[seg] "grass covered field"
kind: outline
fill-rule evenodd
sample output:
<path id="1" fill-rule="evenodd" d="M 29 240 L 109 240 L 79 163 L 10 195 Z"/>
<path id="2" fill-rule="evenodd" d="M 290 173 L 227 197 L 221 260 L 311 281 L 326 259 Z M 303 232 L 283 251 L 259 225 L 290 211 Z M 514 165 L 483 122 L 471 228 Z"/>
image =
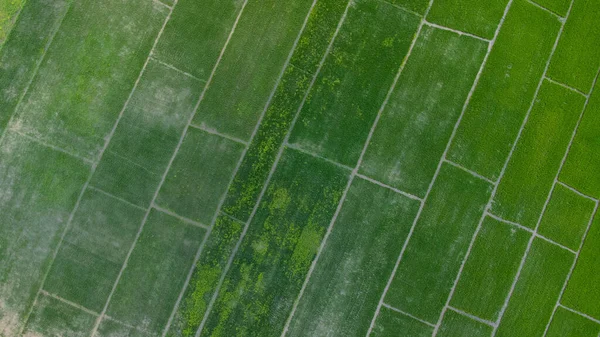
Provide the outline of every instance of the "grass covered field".
<path id="1" fill-rule="evenodd" d="M 398 336 L 415 337 L 600 337 L 600 82 L 600 1 L 587 0 L 0 0 L 0 337 Z"/>

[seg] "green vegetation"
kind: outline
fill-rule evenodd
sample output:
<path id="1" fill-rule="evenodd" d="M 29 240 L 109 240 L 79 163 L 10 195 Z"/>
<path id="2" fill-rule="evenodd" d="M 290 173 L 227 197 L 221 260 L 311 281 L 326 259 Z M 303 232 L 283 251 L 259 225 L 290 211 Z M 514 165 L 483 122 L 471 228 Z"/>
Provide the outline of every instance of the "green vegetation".
<path id="1" fill-rule="evenodd" d="M 473 34 L 488 39 L 492 39 L 499 23 L 505 10 L 508 0 L 493 0 L 489 1 L 469 0 L 435 0 L 427 17 L 428 21 L 455 29 Z"/>
<path id="2" fill-rule="evenodd" d="M 388 2 L 401 8 L 407 9 L 407 10 L 415 12 L 419 14 L 424 14 L 427 8 L 430 1 L 431 0 L 389 0 Z"/>
<path id="3" fill-rule="evenodd" d="M 412 337 L 427 337 L 432 336 L 433 328 L 412 318 L 384 307 L 382 307 L 373 330 L 370 336 L 377 337 L 394 337 L 398 336 L 398 332 L 402 332 L 402 333 Z"/>
<path id="4" fill-rule="evenodd" d="M 492 209 L 493 213 L 507 220 L 513 221 L 530 228 L 535 228 L 562 161 L 571 139 L 573 131 L 580 117 L 585 100 L 583 96 L 550 82 L 544 81 L 525 127 L 497 190 Z"/>
<path id="5" fill-rule="evenodd" d="M 446 146 L 488 47 L 484 42 L 450 32 L 424 26 L 407 63 L 384 111 L 365 155 L 361 168 L 361 172 L 378 180 L 407 192 L 423 197 L 433 177 Z"/>
<path id="6" fill-rule="evenodd" d="M 569 8 L 571 1 L 567 0 L 535 0 L 535 4 L 536 3 L 550 10 L 558 15 L 562 17 L 565 17 Z M 574 2 L 578 4 L 579 1 Z"/>
<path id="7" fill-rule="evenodd" d="M 402 61 L 406 54 L 419 22 L 417 17 L 381 1 L 373 0 L 358 0 L 351 8 L 328 57 L 319 74 L 290 137 L 290 142 L 302 148 L 349 166 L 355 166 L 373 122 L 384 100 Z"/>
<path id="8" fill-rule="evenodd" d="M 110 319 L 104 319 L 101 323 L 99 327 L 95 336 L 100 337 L 124 337 L 122 336 L 131 337 L 148 337 L 148 334 L 135 328 L 136 327 L 127 326 Z"/>
<path id="9" fill-rule="evenodd" d="M 450 303 L 454 307 L 463 310 L 483 319 L 495 322 L 510 289 L 531 235 L 527 232 L 489 217 L 485 217 L 480 230 L 455 291 L 454 295 Z"/>
<path id="10" fill-rule="evenodd" d="M 560 307 L 558 307 L 550 325 L 548 332 L 545 336 L 552 337 L 597 337 L 600 333 L 600 324 L 594 322 L 584 317 Z"/>
<path id="11" fill-rule="evenodd" d="M 34 307 L 29 321 L 24 332 L 24 336 L 54 336 L 77 337 L 83 337 L 88 336 L 94 324 L 96 317 L 89 313 L 80 310 L 51 297 L 45 295 L 39 298 Z"/>
<path id="12" fill-rule="evenodd" d="M 0 48 L 1 48 L 9 34 L 19 13 L 25 2 L 25 0 L 8 0 L 0 2 Z"/>
<path id="13" fill-rule="evenodd" d="M 448 310 L 445 315 L 437 336 L 444 337 L 469 336 L 470 337 L 489 337 L 492 331 L 492 327 L 476 321 L 450 310 Z"/>
<path id="14" fill-rule="evenodd" d="M 515 0 L 509 12 L 485 67 L 478 85 L 462 120 L 449 153 L 449 159 L 491 179 L 497 179 L 532 101 L 536 89 L 560 27 L 560 22 L 552 15 L 523 0 Z"/>

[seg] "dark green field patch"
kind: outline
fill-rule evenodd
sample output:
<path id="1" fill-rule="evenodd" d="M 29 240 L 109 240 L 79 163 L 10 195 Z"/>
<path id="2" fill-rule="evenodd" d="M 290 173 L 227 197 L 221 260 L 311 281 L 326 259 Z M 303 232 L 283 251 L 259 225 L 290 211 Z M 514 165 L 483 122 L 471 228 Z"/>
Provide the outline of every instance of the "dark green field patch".
<path id="1" fill-rule="evenodd" d="M 9 131 L 0 147 L 0 308 L 0 336 L 16 336 L 23 323 L 23 317 L 32 304 L 56 246 L 90 170 L 87 164 L 64 154 L 39 145 Z"/>
<path id="2" fill-rule="evenodd" d="M 403 336 L 419 337 L 428 337 L 432 335 L 433 331 L 433 327 L 427 325 L 401 313 L 392 310 L 385 307 L 382 307 L 376 321 L 372 332 L 369 336 L 378 337 L 398 337 L 400 332 Z"/>
<path id="3" fill-rule="evenodd" d="M 423 197 L 432 179 L 480 66 L 487 49 L 487 44 L 478 40 L 446 31 L 424 26 L 404 69 L 383 113 L 368 148 L 361 166 L 361 171 L 371 177 L 410 193 Z"/>
<path id="4" fill-rule="evenodd" d="M 127 107 L 111 141 L 100 162 L 92 179 L 91 184 L 137 205 L 144 207 L 149 205 L 198 99 L 204 83 L 169 68 L 151 59 Z"/>
<path id="5" fill-rule="evenodd" d="M 221 336 L 244 335 L 269 336 L 281 333 L 282 329 L 336 208 L 347 180 L 347 173 L 329 163 L 293 150 L 286 150 L 245 236 L 229 270 L 211 313 L 201 336 Z"/>
<path id="6" fill-rule="evenodd" d="M 481 76 L 480 80 L 458 129 L 449 153 L 449 159 L 477 172 L 493 180 L 497 178 L 508 155 L 532 100 L 561 24 L 555 17 L 523 0 L 515 0 L 510 9 Z"/>
<path id="7" fill-rule="evenodd" d="M 118 318 L 121 322 L 156 335 L 160 335 L 166 324 L 184 283 L 195 256 L 196 252 L 205 233 L 204 229 L 189 224 L 153 209 L 150 214 L 135 248 L 132 253 L 125 270 L 113 296 L 107 311 L 109 316 Z"/>
<path id="8" fill-rule="evenodd" d="M 311 0 L 282 1 L 274 0 L 251 1 L 247 5 L 212 81 L 195 116 L 193 124 L 216 129 L 223 133 L 245 140 L 249 139 L 273 89 L 311 5 Z"/>
<path id="9" fill-rule="evenodd" d="M 209 225 L 216 211 L 220 200 L 230 180 L 243 151 L 243 145 L 217 135 L 193 128 L 189 128 L 188 131 L 157 198 L 157 204 L 178 214 L 203 223 Z"/>
<path id="10" fill-rule="evenodd" d="M 492 39 L 499 24 L 509 0 L 491 0 L 487 1 L 473 0 L 435 0 L 427 17 L 428 21 L 479 36 L 488 39 Z"/>
<path id="11" fill-rule="evenodd" d="M 41 295 L 34 307 L 26 327 L 22 335 L 28 337 L 46 336 L 75 337 L 85 337 L 89 336 L 95 322 L 96 316 L 53 298 L 45 295 Z"/>
<path id="12" fill-rule="evenodd" d="M 600 324 L 592 321 L 582 316 L 560 307 L 558 307 L 550 324 L 546 337 L 597 337 L 600 333 Z"/>
<path id="13" fill-rule="evenodd" d="M 301 112 L 290 138 L 291 143 L 309 151 L 349 166 L 355 166 L 374 120 L 413 38 L 419 22 L 417 17 L 383 2 L 375 0 L 358 0 L 349 10 L 347 17 Z"/>
<path id="14" fill-rule="evenodd" d="M 495 336 L 502 337 L 527 336 L 534 337 L 541 337 L 550 318 L 574 259 L 573 254 L 559 247 L 541 239 L 535 239 L 526 260 L 505 313 L 499 325 Z M 526 314 L 528 319 L 523 319 Z"/>
<path id="15" fill-rule="evenodd" d="M 452 310 L 448 310 L 445 315 L 437 335 L 435 336 L 444 337 L 455 337 L 459 336 L 478 337 L 489 337 L 492 332 L 492 327 L 462 315 Z"/>
<path id="16" fill-rule="evenodd" d="M 330 235 L 293 318 L 287 336 L 365 336 L 372 318 L 396 261 L 420 204 L 416 201 L 390 190 L 360 179 L 355 179 L 348 193 L 340 214 Z"/>
<path id="17" fill-rule="evenodd" d="M 450 305 L 484 319 L 492 321 L 496 320 L 512 284 L 531 234 L 527 232 L 486 216 L 456 287 Z"/>
<path id="18" fill-rule="evenodd" d="M 592 215 L 595 205 L 594 201 L 581 196 L 560 184 L 556 184 L 549 202 L 542 218 L 537 232 L 542 235 L 574 250 L 578 250 Z"/>
<path id="19" fill-rule="evenodd" d="M 0 48 L 2 47 L 6 39 L 10 33 L 17 18 L 22 8 L 25 3 L 25 0 L 13 0 L 11 1 L 4 1 L 0 3 Z"/>
<path id="20" fill-rule="evenodd" d="M 403 311 L 432 323 L 437 322 L 451 289 L 472 237 L 488 201 L 491 191 L 490 184 L 450 165 L 443 165 L 421 214 L 385 299 L 386 303 Z"/>
<path id="21" fill-rule="evenodd" d="M 49 292 L 98 312 L 102 310 L 141 223 L 145 210 L 139 209 L 92 189 L 87 189 L 73 218 L 71 227 L 65 238 L 43 288 Z"/>
<path id="22" fill-rule="evenodd" d="M 512 221 L 533 229 L 538 221 L 561 164 L 563 157 L 569 146 L 573 132 L 581 114 L 585 101 L 584 97 L 561 86 L 545 81 L 542 85 L 525 127 L 509 162 L 504 175 L 498 186 L 492 207 L 492 212 L 504 219 Z"/>

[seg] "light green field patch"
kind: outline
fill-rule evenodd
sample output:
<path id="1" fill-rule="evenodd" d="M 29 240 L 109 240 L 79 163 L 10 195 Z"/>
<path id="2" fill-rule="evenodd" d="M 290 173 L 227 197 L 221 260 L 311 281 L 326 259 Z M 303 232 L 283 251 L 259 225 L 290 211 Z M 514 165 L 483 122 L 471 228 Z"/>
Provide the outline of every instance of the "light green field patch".
<path id="1" fill-rule="evenodd" d="M 203 249 L 202 254 L 195 267 L 194 274 L 187 288 L 181 303 L 176 313 L 172 324 L 167 335 L 173 337 L 177 336 L 188 337 L 194 336 L 207 309 L 209 301 L 213 295 L 218 283 L 219 279 L 236 244 L 241 234 L 244 224 L 233 220 L 227 216 L 219 216 L 207 241 Z"/>
<path id="2" fill-rule="evenodd" d="M 568 156 L 560 175 L 560 180 L 593 197 L 600 198 L 600 175 L 595 173 L 600 172 L 600 139 L 597 134 L 600 129 L 600 83 L 595 87 L 585 111 Z"/>
<path id="3" fill-rule="evenodd" d="M 52 336 L 69 337 L 88 337 L 96 320 L 96 316 L 53 298 L 48 296 L 43 295 L 38 298 L 38 300 L 34 307 L 23 334 L 26 337 L 48 337 Z"/>
<path id="4" fill-rule="evenodd" d="M 34 74 L 35 65 L 41 57 L 48 40 L 57 28 L 71 1 L 62 0 L 28 0 L 19 14 L 19 19 L 13 29 L 11 39 L 7 40 L 0 50 L 0 134 L 4 130 L 10 117 L 14 112 L 19 99 L 23 95 L 29 81 Z M 8 4 L 15 2 L 14 0 L 9 0 L 1 2 Z"/>
<path id="5" fill-rule="evenodd" d="M 110 143 L 92 179 L 91 184 L 135 204 L 145 207 L 149 205 L 198 99 L 204 83 L 167 67 L 151 59 L 148 64 Z"/>
<path id="6" fill-rule="evenodd" d="M 201 241 L 206 230 L 189 224 L 153 209 L 151 212 L 125 270 L 113 296 L 107 311 L 108 316 L 117 318 L 126 324 L 155 335 L 160 335 L 166 324 L 188 274 Z"/>
<path id="7" fill-rule="evenodd" d="M 208 79 L 242 6 L 245 0 L 205 0 L 201 1 L 193 0 L 179 0 L 176 5 L 155 50 L 157 58 L 193 75 L 206 80 Z"/>
<path id="8" fill-rule="evenodd" d="M 21 328 L 25 314 L 31 306 L 54 250 L 89 172 L 89 166 L 78 160 L 64 154 L 41 146 L 9 131 L 4 139 L 0 148 L 0 336 L 15 336 Z"/>
<path id="9" fill-rule="evenodd" d="M 487 44 L 478 40 L 446 31 L 424 26 L 397 84 L 384 111 L 362 162 L 361 171 L 368 176 L 405 191 L 423 197 L 432 179 L 480 66 L 487 49 Z"/>
<path id="10" fill-rule="evenodd" d="M 97 337 L 156 337 L 153 335 L 145 332 L 130 326 L 126 326 L 114 320 L 106 318 L 100 323 L 98 330 L 94 336 Z"/>
<path id="11" fill-rule="evenodd" d="M 6 0 L 1 2 L 0 3 L 0 48 L 1 48 L 12 29 L 19 14 L 26 0 Z"/>
<path id="12" fill-rule="evenodd" d="M 295 144 L 304 149 L 349 166 L 355 165 L 376 116 L 403 59 L 407 52 L 419 21 L 417 17 L 381 1 L 373 0 L 358 0 L 349 10 L 347 17 L 319 74 L 290 137 L 290 143 Z"/>
<path id="13" fill-rule="evenodd" d="M 340 214 L 331 233 L 293 318 L 287 336 L 365 336 L 382 293 L 388 280 L 419 206 L 418 201 L 407 198 L 393 191 L 357 178 L 351 186 Z"/>
<path id="14" fill-rule="evenodd" d="M 549 320 L 574 259 L 574 255 L 570 252 L 541 239 L 535 239 L 530 251 L 504 315 L 498 327 L 496 336 L 501 337 L 527 336 L 533 337 L 542 336 Z M 525 314 L 528 319 L 523 319 Z"/>
<path id="15" fill-rule="evenodd" d="M 600 250 L 597 248 L 600 247 L 600 216 L 596 216 L 588 234 L 586 238 L 585 243 L 579 255 L 577 263 L 564 294 L 561 302 L 565 305 L 600 320 L 600 288 L 594 285 L 600 284 Z"/>
<path id="16" fill-rule="evenodd" d="M 435 0 L 427 17 L 428 21 L 479 36 L 488 39 L 492 39 L 499 24 L 509 0 L 491 0 L 487 1 L 471 0 Z"/>
<path id="17" fill-rule="evenodd" d="M 385 307 L 382 307 L 376 321 L 372 332 L 369 336 L 378 337 L 398 337 L 400 332 L 403 336 L 419 337 L 428 337 L 432 335 L 433 331 L 433 327 L 427 325 L 401 313 L 392 310 Z"/>
<path id="18" fill-rule="evenodd" d="M 193 121 L 197 125 L 204 125 L 244 140 L 249 139 L 274 87 L 312 3 L 312 0 L 281 1 L 277 0 L 263 0 L 261 1 L 249 1 L 216 72 Z"/>
<path id="19" fill-rule="evenodd" d="M 547 337 L 597 337 L 600 333 L 600 324 L 592 321 L 582 316 L 560 307 L 558 307 L 555 313 L 546 336 Z"/>
<path id="20" fill-rule="evenodd" d="M 336 208 L 347 180 L 347 172 L 326 162 L 293 150 L 287 150 L 283 156 L 235 257 L 202 333 L 202 336 L 220 336 L 245 335 L 266 336 L 280 334 L 288 315 L 304 281 L 306 275 Z M 268 249 L 256 248 L 268 245 Z"/>
<path id="21" fill-rule="evenodd" d="M 128 96 L 166 15 L 166 8 L 152 1 L 142 0 L 129 1 L 123 0 L 111 0 L 103 1 L 86 0 L 74 1 L 51 45 L 30 88 L 17 112 L 16 117 L 9 127 L 16 130 L 92 160 L 96 158 Z"/>
<path id="22" fill-rule="evenodd" d="M 565 17 L 568 11 L 570 4 L 573 1 L 567 0 L 535 0 L 532 2 L 534 2 L 545 8 L 546 8 L 553 12 L 562 17 Z"/>
<path id="23" fill-rule="evenodd" d="M 88 189 L 85 193 L 75 214 L 69 231 L 64 240 L 48 276 L 44 288 L 49 292 L 98 312 L 102 311 L 105 303 L 137 232 L 144 215 L 144 210 L 139 209 L 92 189 Z"/>
<path id="24" fill-rule="evenodd" d="M 552 15 L 523 0 L 515 0 L 510 9 L 481 76 L 480 80 L 458 129 L 449 153 L 449 159 L 477 172 L 493 180 L 497 178 L 515 140 L 531 102 L 560 27 L 560 22 Z"/>
<path id="25" fill-rule="evenodd" d="M 434 184 L 390 287 L 385 302 L 403 311 L 430 322 L 437 322 L 451 289 L 476 227 L 490 196 L 491 190 L 490 184 L 467 173 L 453 166 L 444 164 Z"/>
<path id="26" fill-rule="evenodd" d="M 237 163 L 243 151 L 243 145 L 220 136 L 208 133 L 191 127 L 188 131 L 157 198 L 157 204 L 173 211 L 178 214 L 200 222 L 206 225 L 210 223 L 217 209 L 218 204 L 227 187 Z"/>
<path id="27" fill-rule="evenodd" d="M 578 0 L 574 2 L 569 18 L 566 23 L 554 56 L 548 70 L 549 77 L 578 89 L 586 93 L 591 89 L 593 80 L 597 73 L 600 65 L 600 45 L 598 42 L 600 39 L 600 25 L 598 25 L 598 19 L 600 16 L 600 2 L 596 0 Z"/>
<path id="28" fill-rule="evenodd" d="M 455 337 L 459 336 L 478 337 L 489 337 L 492 332 L 492 327 L 462 315 L 452 310 L 448 310 L 445 315 L 437 335 L 435 336 L 444 337 Z"/>
<path id="29" fill-rule="evenodd" d="M 537 232 L 542 235 L 568 247 L 574 250 L 578 250 L 583 236 L 586 230 L 594 210 L 595 202 L 579 195 L 573 191 L 559 184 L 556 184 L 553 191 L 551 198 L 542 218 Z"/>
<path id="30" fill-rule="evenodd" d="M 454 307 L 470 313 L 480 318 L 492 321 L 496 320 L 512 284 L 531 234 L 505 223 L 486 216 L 456 287 L 455 292 L 450 303 Z"/>
<path id="31" fill-rule="evenodd" d="M 584 97 L 561 86 L 545 81 L 542 85 L 526 125 L 509 162 L 503 177 L 499 184 L 492 206 L 492 212 L 504 219 L 516 222 L 530 228 L 535 228 L 562 161 L 564 154 L 567 150 L 574 130 L 581 114 L 585 101 Z"/>

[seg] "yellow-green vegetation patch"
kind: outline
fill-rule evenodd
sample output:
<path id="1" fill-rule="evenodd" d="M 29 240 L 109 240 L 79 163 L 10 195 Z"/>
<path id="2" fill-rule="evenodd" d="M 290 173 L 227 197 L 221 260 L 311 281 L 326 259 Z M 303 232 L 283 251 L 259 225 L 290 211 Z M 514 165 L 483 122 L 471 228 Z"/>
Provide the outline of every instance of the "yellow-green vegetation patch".
<path id="1" fill-rule="evenodd" d="M 402 190 L 423 197 L 432 179 L 480 66 L 487 49 L 487 44 L 479 40 L 447 31 L 424 26 L 404 69 L 383 113 L 368 148 L 361 166 L 361 172 L 371 177 Z"/>
<path id="2" fill-rule="evenodd" d="M 0 146 L 0 285 L 0 336 L 16 336 L 22 325 L 24 316 L 31 306 L 48 266 L 48 262 L 51 257 L 90 170 L 88 165 L 77 159 L 39 145 L 9 131 Z"/>
<path id="3" fill-rule="evenodd" d="M 132 243 L 135 237 L 144 215 L 144 211 L 93 189 L 88 189 L 85 193 L 73 218 L 71 226 L 64 239 L 44 286 L 45 290 L 90 309 L 98 312 L 102 310 Z"/>
<path id="4" fill-rule="evenodd" d="M 419 14 L 425 14 L 425 12 L 428 7 L 430 0 L 388 0 L 386 1 L 390 3 L 404 9 L 415 12 Z"/>
<path id="5" fill-rule="evenodd" d="M 515 140 L 530 105 L 557 36 L 560 26 L 558 19 L 545 11 L 523 0 L 514 0 L 494 46 L 453 141 L 449 154 L 450 159 L 491 179 L 497 178 Z"/>
<path id="6" fill-rule="evenodd" d="M 118 318 L 121 322 L 154 335 L 160 335 L 165 327 L 192 265 L 196 254 L 206 230 L 182 221 L 153 209 L 150 213 L 141 235 L 133 251 L 107 311 L 109 316 Z"/>
<path id="7" fill-rule="evenodd" d="M 487 1 L 471 0 L 435 0 L 427 17 L 428 21 L 479 36 L 488 39 L 492 39 L 499 24 L 509 0 L 491 0 Z"/>
<path id="8" fill-rule="evenodd" d="M 14 25 L 19 13 L 25 2 L 25 0 L 6 0 L 1 2 L 0 3 L 0 48 L 1 48 L 9 34 Z"/>
<path id="9" fill-rule="evenodd" d="M 499 324 L 496 336 L 500 337 L 529 336 L 542 336 L 557 302 L 562 288 L 574 260 L 574 254 L 544 240 L 536 238 L 528 255 L 503 317 Z"/>
<path id="10" fill-rule="evenodd" d="M 432 335 L 433 331 L 433 327 L 428 325 L 408 316 L 385 307 L 382 307 L 376 321 L 372 332 L 369 336 L 378 337 L 396 337 L 400 333 L 413 337 L 428 337 Z"/>
<path id="11" fill-rule="evenodd" d="M 595 205 L 594 201 L 586 198 L 567 188 L 560 184 L 556 184 L 549 202 L 542 218 L 537 232 L 542 235 L 568 247 L 574 250 L 578 250 L 582 242 L 583 236 L 591 219 Z"/>
<path id="12" fill-rule="evenodd" d="M 302 148 L 349 166 L 356 164 L 374 120 L 384 100 L 402 61 L 407 52 L 419 22 L 419 18 L 387 3 L 376 0 L 357 0 L 351 7 L 328 56 L 304 105 L 290 138 L 290 143 L 295 144 Z"/>
<path id="13" fill-rule="evenodd" d="M 600 333 L 600 324 L 571 311 L 565 309 L 561 307 L 558 307 L 551 322 L 547 334 L 544 336 L 551 337 L 597 337 Z"/>
<path id="14" fill-rule="evenodd" d="M 283 327 L 337 206 L 347 182 L 347 172 L 329 163 L 293 150 L 286 150 L 261 202 L 227 274 L 214 306 L 201 335 L 208 336 L 256 335 L 261 336 L 280 334 Z"/>
<path id="15" fill-rule="evenodd" d="M 496 321 L 510 289 L 531 235 L 528 232 L 487 216 L 483 221 L 482 226 L 468 258 L 450 303 L 454 307 L 470 313 L 478 317 L 491 321 Z"/>
<path id="16" fill-rule="evenodd" d="M 600 319 L 600 288 L 594 285 L 600 284 L 600 250 L 597 248 L 600 247 L 600 216 L 596 215 L 594 221 L 586 238 L 585 243 L 581 251 L 576 265 L 562 299 L 562 303 L 569 307 L 584 313 L 598 320 Z"/>
<path id="17" fill-rule="evenodd" d="M 384 289 L 418 209 L 420 202 L 361 179 L 355 179 L 349 190 L 344 204 L 313 273 L 292 319 L 287 336 L 365 336 Z"/>
<path id="18" fill-rule="evenodd" d="M 167 14 L 167 8 L 152 1 L 142 0 L 127 1 L 117 0 L 96 1 L 85 0 L 73 2 L 18 110 L 16 117 L 10 127 L 15 130 L 92 160 L 96 159 L 123 106 L 146 59 L 158 32 Z"/>
<path id="19" fill-rule="evenodd" d="M 309 0 L 282 1 L 277 0 L 264 0 L 248 2 L 216 72 L 193 121 L 196 125 L 205 125 L 244 140 L 249 139 L 278 79 L 287 58 L 299 33 L 313 1 Z"/>
<path id="20" fill-rule="evenodd" d="M 204 83 L 172 69 L 154 60 L 150 60 L 138 85 L 130 100 L 116 131 L 93 176 L 91 184 L 135 204 L 144 207 L 148 206 L 155 192 L 199 97 Z"/>
<path id="21" fill-rule="evenodd" d="M 247 152 L 230 188 L 223 208 L 225 212 L 239 219 L 246 220 L 249 216 L 254 206 L 283 141 L 308 89 L 312 77 L 329 44 L 346 5 L 347 0 L 329 0 L 327 1 L 318 1 L 311 13 L 305 29 L 302 34 L 292 57 L 290 64 L 286 70 L 254 138 Z"/>
<path id="22" fill-rule="evenodd" d="M 96 319 L 96 315 L 81 310 L 59 300 L 49 296 L 41 295 L 34 306 L 25 329 L 23 335 L 29 337 L 55 336 L 68 337 L 86 337 L 90 335 L 92 329 Z M 15 334 L 5 336 L 17 336 Z"/>
<path id="23" fill-rule="evenodd" d="M 385 299 L 387 303 L 401 310 L 431 323 L 437 322 L 446 301 L 471 240 L 491 193 L 491 185 L 485 181 L 477 178 L 462 170 L 448 164 L 444 164 L 425 203 L 411 238 L 407 246 Z"/>
<path id="24" fill-rule="evenodd" d="M 243 145 L 223 137 L 190 127 L 186 135 L 158 196 L 156 203 L 181 215 L 208 225 L 211 221 L 217 209 L 219 202 L 226 190 L 233 173 L 243 151 Z"/>
<path id="25" fill-rule="evenodd" d="M 492 332 L 492 327 L 483 323 L 474 320 L 470 318 L 451 310 L 448 310 L 445 315 L 441 325 L 440 325 L 438 333 L 436 336 L 443 337 L 455 337 L 459 336 L 480 337 L 489 337 Z"/>
<path id="26" fill-rule="evenodd" d="M 505 173 L 499 184 L 492 208 L 493 213 L 507 220 L 513 221 L 530 228 L 535 228 L 555 179 L 571 140 L 573 132 L 581 115 L 585 98 L 579 94 L 547 81 L 544 81 L 523 131 L 506 169 Z"/>

